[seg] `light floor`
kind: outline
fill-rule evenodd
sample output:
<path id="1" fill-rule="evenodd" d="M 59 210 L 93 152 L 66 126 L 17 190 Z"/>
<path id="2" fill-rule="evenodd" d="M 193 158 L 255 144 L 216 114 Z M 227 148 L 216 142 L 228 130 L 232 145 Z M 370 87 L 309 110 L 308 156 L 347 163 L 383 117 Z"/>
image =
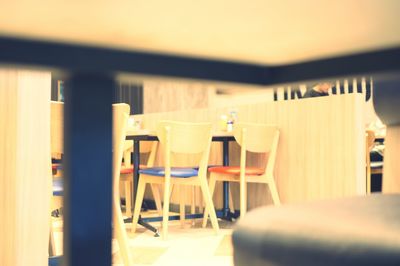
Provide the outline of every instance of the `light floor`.
<path id="1" fill-rule="evenodd" d="M 191 220 L 186 220 L 183 229 L 179 221 L 169 221 L 169 233 L 168 240 L 162 240 L 161 237 L 154 237 L 153 233 L 138 225 L 136 234 L 131 232 L 127 223 L 127 230 L 130 241 L 132 256 L 135 265 L 169 265 L 173 266 L 186 265 L 201 265 L 214 266 L 212 265 L 224 266 L 233 265 L 232 253 L 231 236 L 233 223 L 219 220 L 220 230 L 219 234 L 215 234 L 209 222 L 207 228 L 201 228 L 201 219 L 197 219 L 193 225 Z M 121 258 L 118 251 L 118 244 L 114 239 L 113 244 L 113 265 L 123 265 Z M 62 227 L 61 222 L 56 222 L 56 225 L 59 229 L 55 235 L 58 253 L 62 248 Z M 151 224 L 160 229 L 160 222 Z M 151 211 L 147 215 L 155 215 Z M 142 216 L 147 217 L 146 213 Z"/>

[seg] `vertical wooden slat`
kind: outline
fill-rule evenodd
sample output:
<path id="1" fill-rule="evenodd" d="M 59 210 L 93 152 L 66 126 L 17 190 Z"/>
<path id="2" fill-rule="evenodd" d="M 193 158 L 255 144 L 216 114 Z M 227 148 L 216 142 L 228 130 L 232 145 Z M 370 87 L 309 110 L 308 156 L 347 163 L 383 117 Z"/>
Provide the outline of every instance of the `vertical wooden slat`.
<path id="1" fill-rule="evenodd" d="M 50 204 L 51 188 L 50 131 L 50 92 L 51 78 L 49 72 L 43 72 L 7 69 L 0 69 L 0 218 L 0 265 L 9 266 L 19 266 L 28 265 L 37 266 L 46 265 L 48 257 Z"/>

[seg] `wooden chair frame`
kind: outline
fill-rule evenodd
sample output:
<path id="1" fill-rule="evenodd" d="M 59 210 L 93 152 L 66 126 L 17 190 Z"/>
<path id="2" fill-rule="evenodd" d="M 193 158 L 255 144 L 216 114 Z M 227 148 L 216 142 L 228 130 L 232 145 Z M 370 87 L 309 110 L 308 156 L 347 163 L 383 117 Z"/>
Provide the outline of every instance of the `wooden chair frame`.
<path id="1" fill-rule="evenodd" d="M 123 182 L 125 195 L 126 216 L 131 217 L 132 215 L 132 199 L 131 201 L 132 192 L 131 188 L 133 188 L 133 173 L 129 173 L 127 174 L 121 173 L 120 177 L 120 181 Z M 154 166 L 158 145 L 158 141 L 147 142 L 147 141 L 140 144 L 140 154 L 149 154 L 148 157 L 146 167 L 150 168 Z M 133 151 L 133 140 L 127 140 L 124 144 L 124 150 L 123 154 L 124 162 L 124 166 L 125 168 L 129 167 L 133 168 L 131 161 L 131 154 Z M 156 207 L 160 215 L 162 215 L 162 209 L 159 189 L 157 185 L 151 185 L 152 193 L 155 201 Z"/>
<path id="2" fill-rule="evenodd" d="M 249 123 L 237 123 L 234 128 L 234 135 L 235 139 L 241 147 L 240 152 L 240 170 L 239 179 L 237 175 L 224 173 L 210 172 L 209 187 L 212 195 L 214 191 L 216 182 L 218 181 L 239 182 L 240 186 L 240 206 L 241 216 L 245 215 L 247 210 L 247 183 L 263 183 L 269 186 L 274 205 L 280 205 L 280 198 L 276 186 L 274 176 L 274 170 L 280 133 L 277 127 L 272 125 Z M 265 166 L 263 175 L 246 175 L 246 153 L 247 151 L 259 153 L 269 153 L 268 160 Z M 206 227 L 208 216 L 208 210 L 206 206 L 203 221 L 203 227 Z"/>
<path id="3" fill-rule="evenodd" d="M 168 233 L 169 205 L 172 186 L 179 185 L 180 187 L 189 185 L 201 187 L 206 206 L 212 210 L 210 213 L 212 224 L 216 234 L 219 230 L 218 222 L 207 181 L 207 167 L 211 144 L 212 134 L 212 125 L 209 123 L 188 123 L 169 121 L 159 121 L 157 129 L 157 135 L 160 142 L 164 149 L 165 176 L 157 176 L 140 174 L 137 197 L 136 197 L 132 228 L 135 232 L 143 199 L 146 184 L 159 184 L 164 185 L 163 208 L 162 233 L 163 239 L 167 239 Z M 172 165 L 171 161 L 172 153 L 187 154 L 201 154 L 201 158 L 198 163 L 199 168 L 197 176 L 183 178 L 171 177 L 171 169 Z M 185 194 L 180 192 L 181 220 L 184 220 L 184 215 L 182 215 L 182 208 Z"/>

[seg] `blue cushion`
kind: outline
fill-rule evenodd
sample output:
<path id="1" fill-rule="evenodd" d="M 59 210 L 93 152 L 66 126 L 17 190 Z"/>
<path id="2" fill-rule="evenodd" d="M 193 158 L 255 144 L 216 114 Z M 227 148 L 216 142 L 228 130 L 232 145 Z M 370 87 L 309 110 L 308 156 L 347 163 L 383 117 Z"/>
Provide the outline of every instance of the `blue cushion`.
<path id="1" fill-rule="evenodd" d="M 372 162 L 371 161 L 370 166 L 372 169 L 376 169 L 383 168 L 383 162 Z"/>
<path id="2" fill-rule="evenodd" d="M 186 178 L 195 176 L 199 175 L 197 170 L 192 168 L 188 168 L 172 167 L 171 170 L 171 177 Z M 154 167 L 145 169 L 139 171 L 140 174 L 143 174 L 157 176 L 165 176 L 165 168 L 163 167 Z"/>
<path id="3" fill-rule="evenodd" d="M 207 168 L 210 169 L 208 168 L 223 166 L 221 165 L 208 165 Z M 198 170 L 199 170 L 199 167 L 193 167 L 193 169 Z"/>
<path id="4" fill-rule="evenodd" d="M 49 257 L 49 266 L 56 266 L 61 265 L 61 262 L 62 256 L 55 256 L 53 257 Z"/>
<path id="5" fill-rule="evenodd" d="M 53 179 L 53 195 L 56 196 L 62 196 L 63 194 L 63 183 L 62 179 Z"/>

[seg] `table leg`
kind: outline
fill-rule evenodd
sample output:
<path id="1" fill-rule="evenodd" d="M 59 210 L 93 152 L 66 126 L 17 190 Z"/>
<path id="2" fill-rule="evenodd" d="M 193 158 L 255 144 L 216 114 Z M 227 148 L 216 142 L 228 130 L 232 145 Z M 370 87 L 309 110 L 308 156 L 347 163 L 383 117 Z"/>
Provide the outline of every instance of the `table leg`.
<path id="1" fill-rule="evenodd" d="M 140 141 L 138 140 L 134 140 L 133 155 L 133 198 L 133 202 L 137 201 L 136 200 L 137 191 L 139 178 L 139 174 L 140 156 Z"/>
<path id="2" fill-rule="evenodd" d="M 223 183 L 223 218 L 228 217 L 229 209 L 229 182 L 225 181 Z M 223 143 L 223 166 L 229 166 L 229 142 L 228 140 L 224 140 Z"/>
<path id="3" fill-rule="evenodd" d="M 223 183 L 223 202 L 222 217 L 219 218 L 221 218 L 230 221 L 237 218 L 239 216 L 234 213 L 230 212 L 229 203 L 229 182 L 225 181 Z M 223 143 L 223 165 L 225 166 L 229 166 L 229 140 L 224 138 Z"/>

